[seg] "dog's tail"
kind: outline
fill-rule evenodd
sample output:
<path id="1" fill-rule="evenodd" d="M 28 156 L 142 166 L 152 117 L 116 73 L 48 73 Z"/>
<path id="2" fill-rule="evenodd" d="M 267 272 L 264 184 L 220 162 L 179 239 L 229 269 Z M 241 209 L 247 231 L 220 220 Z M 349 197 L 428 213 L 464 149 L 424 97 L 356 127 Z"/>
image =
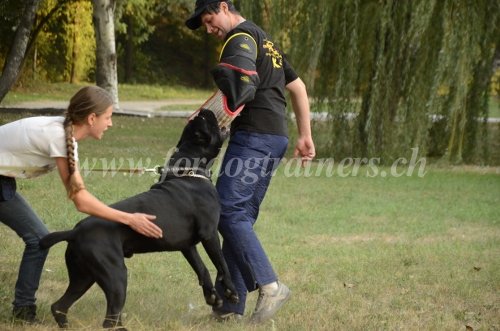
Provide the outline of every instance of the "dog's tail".
<path id="1" fill-rule="evenodd" d="M 56 244 L 62 241 L 67 241 L 72 239 L 74 231 L 73 230 L 69 230 L 67 231 L 60 231 L 51 233 L 45 236 L 40 240 L 39 245 L 42 249 L 46 249 L 51 247 Z"/>

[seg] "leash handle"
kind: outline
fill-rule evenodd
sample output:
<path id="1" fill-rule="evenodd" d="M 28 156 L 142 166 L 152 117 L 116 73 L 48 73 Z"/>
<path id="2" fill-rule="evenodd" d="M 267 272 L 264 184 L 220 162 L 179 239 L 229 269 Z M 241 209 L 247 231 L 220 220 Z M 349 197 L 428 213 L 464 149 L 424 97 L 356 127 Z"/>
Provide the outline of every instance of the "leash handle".
<path id="1" fill-rule="evenodd" d="M 144 174 L 142 173 L 151 172 L 155 174 L 155 175 L 159 175 L 163 174 L 164 170 L 164 167 L 158 165 L 152 168 L 144 168 L 126 169 L 121 170 L 125 172 L 135 173 Z"/>

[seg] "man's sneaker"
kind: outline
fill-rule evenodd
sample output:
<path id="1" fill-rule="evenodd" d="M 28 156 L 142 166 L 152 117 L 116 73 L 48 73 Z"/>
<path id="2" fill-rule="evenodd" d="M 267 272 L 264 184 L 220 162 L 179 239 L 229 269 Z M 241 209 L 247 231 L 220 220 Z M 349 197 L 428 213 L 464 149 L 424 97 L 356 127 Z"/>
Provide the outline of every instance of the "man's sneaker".
<path id="1" fill-rule="evenodd" d="M 13 309 L 12 315 L 14 319 L 15 320 L 23 323 L 32 324 L 36 324 L 40 323 L 38 319 L 36 317 L 36 305 L 31 305 L 27 306 L 23 306 L 15 307 Z"/>
<path id="2" fill-rule="evenodd" d="M 217 320 L 219 322 L 239 321 L 241 321 L 243 317 L 242 315 L 234 312 L 223 312 L 215 310 L 213 310 L 211 315 L 213 319 Z"/>
<path id="3" fill-rule="evenodd" d="M 289 299 L 291 295 L 291 291 L 289 289 L 285 284 L 278 282 L 278 289 L 274 293 L 270 293 L 266 291 L 260 290 L 255 310 L 250 319 L 250 323 L 260 323 L 265 321 L 271 318 Z"/>

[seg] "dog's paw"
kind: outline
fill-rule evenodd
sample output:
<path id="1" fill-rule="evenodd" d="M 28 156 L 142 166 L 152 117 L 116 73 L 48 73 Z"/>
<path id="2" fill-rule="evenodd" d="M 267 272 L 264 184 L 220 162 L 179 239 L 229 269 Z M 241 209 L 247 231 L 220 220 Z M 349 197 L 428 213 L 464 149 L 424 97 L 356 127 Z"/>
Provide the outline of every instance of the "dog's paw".
<path id="1" fill-rule="evenodd" d="M 122 324 L 120 319 L 117 320 L 112 318 L 106 318 L 103 323 L 103 328 L 110 331 L 128 331 Z"/>
<path id="2" fill-rule="evenodd" d="M 222 298 L 219 295 L 215 289 L 216 288 L 212 288 L 208 294 L 209 295 L 205 295 L 205 299 L 207 304 L 216 308 L 220 308 L 222 306 L 223 302 Z"/>
<path id="3" fill-rule="evenodd" d="M 68 319 L 67 321 L 66 313 L 62 312 L 58 310 L 53 306 L 51 308 L 51 312 L 55 320 L 59 327 L 60 328 L 68 328 L 69 326 Z"/>
<path id="4" fill-rule="evenodd" d="M 231 289 L 226 289 L 224 294 L 228 301 L 234 304 L 238 303 L 239 301 L 239 297 L 237 293 L 230 290 Z"/>

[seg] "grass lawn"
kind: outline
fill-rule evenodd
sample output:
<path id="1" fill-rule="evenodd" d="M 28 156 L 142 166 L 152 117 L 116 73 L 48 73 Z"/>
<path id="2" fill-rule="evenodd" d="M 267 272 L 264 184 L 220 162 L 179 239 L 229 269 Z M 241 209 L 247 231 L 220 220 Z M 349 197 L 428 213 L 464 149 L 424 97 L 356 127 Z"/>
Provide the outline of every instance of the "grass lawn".
<path id="1" fill-rule="evenodd" d="M 210 95 L 211 91 L 188 88 L 183 86 L 164 86 L 119 84 L 119 97 L 121 101 L 150 100 L 173 99 L 203 99 Z M 71 84 L 67 83 L 59 83 L 45 84 L 35 83 L 31 86 L 21 86 L 14 89 L 7 94 L 1 104 L 3 106 L 19 102 L 42 100 L 51 100 L 66 101 L 81 87 L 90 83 Z M 500 98 L 491 96 L 488 103 L 489 117 L 500 118 Z M 191 110 L 200 107 L 198 103 L 187 105 L 180 105 L 166 106 L 161 110 Z M 316 111 L 316 107 L 312 107 L 312 111 Z"/>
<path id="2" fill-rule="evenodd" d="M 492 97 L 494 96 L 490 97 L 488 105 L 489 105 L 489 117 L 494 118 L 500 118 L 500 97 Z"/>
<path id="3" fill-rule="evenodd" d="M 293 290 L 293 298 L 272 321 L 258 326 L 230 323 L 222 324 L 211 320 L 195 275 L 179 252 L 137 255 L 126 261 L 129 270 L 127 302 L 124 309 L 126 326 L 131 330 L 380 330 L 465 330 L 467 325 L 476 330 L 500 330 L 500 168 L 426 166 L 424 175 L 372 176 L 368 168 L 361 168 L 355 176 L 354 169 L 341 169 L 337 163 L 328 169 L 313 165 L 309 172 L 297 168 L 289 161 L 279 168 L 264 202 L 256 229 L 281 280 Z M 176 144 L 185 121 L 181 119 L 148 119 L 114 116 L 114 127 L 106 132 L 102 141 L 85 141 L 80 144 L 80 160 L 99 167 L 112 162 L 125 167 L 136 165 L 150 166 L 163 163 L 168 150 Z M 26 328 L 11 323 L 10 316 L 16 274 L 23 247 L 22 241 L 7 227 L 0 224 L 0 330 L 53 330 L 57 327 L 50 314 L 50 305 L 62 295 L 67 285 L 64 257 L 65 244 L 58 244 L 51 249 L 37 294 L 41 326 Z M 19 189 L 51 230 L 69 229 L 82 217 L 67 199 L 57 174 L 53 173 L 36 179 L 18 181 Z M 149 174 L 131 176 L 120 174 L 92 172 L 85 177 L 86 187 L 104 202 L 111 203 L 148 189 L 157 179 Z M 99 330 L 105 311 L 105 299 L 99 288 L 95 285 L 69 312 L 71 327 L 78 330 Z M 250 315 L 256 300 L 255 291 L 248 299 L 246 318 Z M 391 169 L 383 167 L 378 173 L 390 173 Z M 215 270 L 203 254 L 213 276 Z M 12 120 L 14 115 L 2 116 L 1 120 Z"/>
<path id="4" fill-rule="evenodd" d="M 189 88 L 181 86 L 137 85 L 119 84 L 119 97 L 121 101 L 153 100 L 170 99 L 202 99 L 210 95 L 210 91 Z M 1 104 L 4 107 L 14 103 L 29 101 L 43 101 L 47 100 L 68 101 L 74 93 L 84 86 L 92 84 L 90 83 L 71 84 L 67 83 L 55 83 L 53 84 L 35 84 L 32 86 L 26 86 L 18 87 L 7 94 Z"/>

